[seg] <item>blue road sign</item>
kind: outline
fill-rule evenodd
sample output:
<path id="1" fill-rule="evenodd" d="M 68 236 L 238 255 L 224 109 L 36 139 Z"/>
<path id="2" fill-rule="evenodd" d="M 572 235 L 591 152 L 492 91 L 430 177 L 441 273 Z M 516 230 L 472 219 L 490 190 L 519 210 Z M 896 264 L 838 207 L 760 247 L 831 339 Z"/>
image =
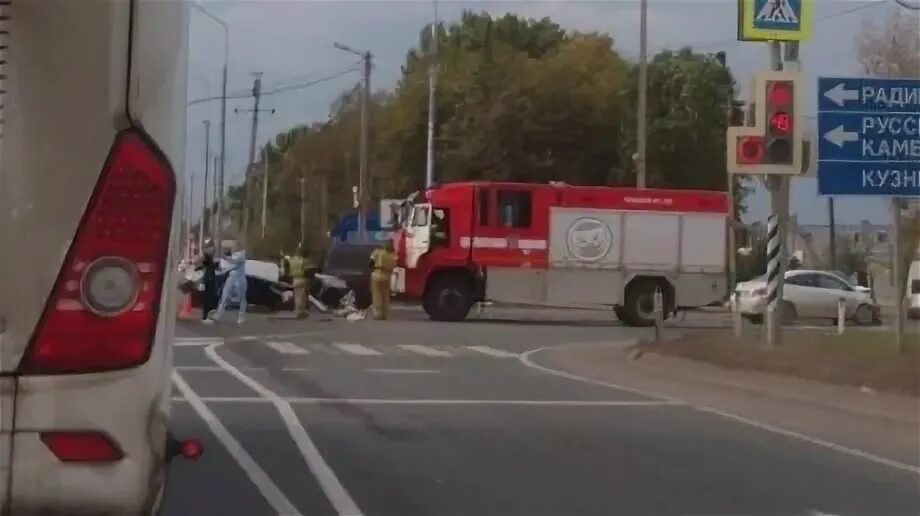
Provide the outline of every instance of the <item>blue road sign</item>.
<path id="1" fill-rule="evenodd" d="M 754 0 L 754 14 L 753 27 L 758 30 L 789 30 L 796 31 L 801 30 L 802 22 L 802 0 Z"/>
<path id="2" fill-rule="evenodd" d="M 852 78 L 820 78 L 818 82 L 818 175 L 819 195 L 857 195 L 911 197 L 920 196 L 920 80 Z"/>

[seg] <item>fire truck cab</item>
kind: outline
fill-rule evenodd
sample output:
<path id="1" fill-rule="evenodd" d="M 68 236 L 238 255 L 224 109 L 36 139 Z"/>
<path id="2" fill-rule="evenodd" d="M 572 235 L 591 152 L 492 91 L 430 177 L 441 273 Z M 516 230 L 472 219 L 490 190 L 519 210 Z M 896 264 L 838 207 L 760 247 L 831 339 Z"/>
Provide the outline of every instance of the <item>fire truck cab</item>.
<path id="1" fill-rule="evenodd" d="M 461 321 L 477 301 L 548 306 L 610 306 L 627 326 L 644 326 L 654 324 L 653 301 L 655 290 L 662 289 L 666 315 L 671 315 L 679 309 L 705 306 L 725 297 L 726 234 L 729 197 L 723 192 L 638 189 L 566 185 L 561 183 L 539 184 L 486 182 L 465 182 L 440 185 L 411 195 L 405 203 L 396 242 L 398 265 L 393 277 L 393 291 L 420 301 L 432 320 Z"/>

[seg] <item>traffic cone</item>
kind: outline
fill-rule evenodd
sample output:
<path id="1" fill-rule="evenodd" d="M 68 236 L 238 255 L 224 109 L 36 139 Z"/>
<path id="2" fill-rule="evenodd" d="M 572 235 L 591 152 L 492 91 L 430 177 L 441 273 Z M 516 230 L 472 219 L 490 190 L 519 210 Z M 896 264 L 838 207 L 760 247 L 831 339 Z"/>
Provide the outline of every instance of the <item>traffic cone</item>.
<path id="1" fill-rule="evenodd" d="M 191 293 L 184 293 L 182 301 L 180 304 L 178 318 L 181 319 L 190 319 L 194 318 L 193 309 L 192 311 Z"/>

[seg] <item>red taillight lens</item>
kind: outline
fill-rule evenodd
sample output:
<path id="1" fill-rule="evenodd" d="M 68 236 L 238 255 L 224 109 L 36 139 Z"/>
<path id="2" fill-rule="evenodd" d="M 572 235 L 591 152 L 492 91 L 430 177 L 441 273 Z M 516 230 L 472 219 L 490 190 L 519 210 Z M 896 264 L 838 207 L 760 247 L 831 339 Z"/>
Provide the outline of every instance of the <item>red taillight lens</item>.
<path id="1" fill-rule="evenodd" d="M 22 373 L 31 374 L 87 373 L 133 367 L 147 361 L 155 331 L 166 264 L 176 186 L 172 169 L 150 141 L 139 131 L 127 130 L 118 135 L 92 195 L 21 366 Z"/>
<path id="2" fill-rule="evenodd" d="M 115 462 L 120 460 L 124 457 L 123 453 L 106 435 L 95 432 L 43 432 L 39 435 L 41 440 L 55 456 L 59 460 L 63 462 Z"/>

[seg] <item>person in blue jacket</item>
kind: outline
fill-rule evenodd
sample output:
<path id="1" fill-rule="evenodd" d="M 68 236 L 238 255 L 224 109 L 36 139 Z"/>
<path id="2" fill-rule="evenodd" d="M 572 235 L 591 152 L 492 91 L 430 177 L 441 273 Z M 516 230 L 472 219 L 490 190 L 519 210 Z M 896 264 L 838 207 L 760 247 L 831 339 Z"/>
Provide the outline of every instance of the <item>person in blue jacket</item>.
<path id="1" fill-rule="evenodd" d="M 227 305 L 234 294 L 239 298 L 239 307 L 237 320 L 238 324 L 242 324 L 245 319 L 247 305 L 246 301 L 247 291 L 246 264 L 246 253 L 241 244 L 237 242 L 234 244 L 232 252 L 225 258 L 229 265 L 221 274 L 227 274 L 227 278 L 224 284 L 219 305 L 214 320 L 218 322 L 222 320 Z"/>

